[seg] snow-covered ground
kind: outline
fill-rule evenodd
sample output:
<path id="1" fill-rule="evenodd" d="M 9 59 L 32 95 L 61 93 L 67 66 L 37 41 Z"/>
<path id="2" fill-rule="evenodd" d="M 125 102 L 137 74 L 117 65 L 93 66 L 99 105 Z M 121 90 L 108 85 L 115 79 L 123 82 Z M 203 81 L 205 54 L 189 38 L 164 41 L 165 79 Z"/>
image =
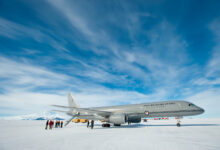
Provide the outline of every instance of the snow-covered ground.
<path id="1" fill-rule="evenodd" d="M 159 121 L 150 120 L 146 123 L 126 125 L 120 127 L 102 128 L 101 124 L 97 124 L 93 130 L 86 128 L 86 124 L 74 124 L 72 123 L 68 126 L 62 129 L 58 128 L 54 128 L 53 130 L 45 130 L 45 121 L 18 121 L 0 120 L 0 150 L 220 150 L 220 119 L 183 119 L 182 124 L 179 128 L 175 126 L 176 120 L 157 120 Z"/>

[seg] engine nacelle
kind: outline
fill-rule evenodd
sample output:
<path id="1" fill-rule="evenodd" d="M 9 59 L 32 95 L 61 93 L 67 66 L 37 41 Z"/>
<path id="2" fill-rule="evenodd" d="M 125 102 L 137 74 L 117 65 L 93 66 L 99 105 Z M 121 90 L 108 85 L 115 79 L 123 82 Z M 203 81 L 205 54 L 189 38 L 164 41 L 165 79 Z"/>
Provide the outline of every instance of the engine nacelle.
<path id="1" fill-rule="evenodd" d="M 126 116 L 123 114 L 114 114 L 116 115 L 112 115 L 109 117 L 109 121 L 110 123 L 119 124 L 124 124 L 126 121 Z"/>
<path id="2" fill-rule="evenodd" d="M 133 123 L 140 123 L 141 121 L 141 117 L 136 115 L 127 115 L 126 122 Z"/>
<path id="3" fill-rule="evenodd" d="M 76 118 L 72 120 L 74 123 L 79 123 L 80 121 L 80 119 Z"/>

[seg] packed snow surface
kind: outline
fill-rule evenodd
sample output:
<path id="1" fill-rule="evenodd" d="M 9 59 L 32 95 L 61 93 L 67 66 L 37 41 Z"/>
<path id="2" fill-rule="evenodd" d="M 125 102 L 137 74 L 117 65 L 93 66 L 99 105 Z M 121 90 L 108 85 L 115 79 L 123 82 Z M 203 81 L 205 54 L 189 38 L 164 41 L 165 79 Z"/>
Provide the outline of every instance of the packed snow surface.
<path id="1" fill-rule="evenodd" d="M 182 119 L 182 127 L 176 127 L 176 120 L 150 120 L 145 123 L 126 125 L 120 127 L 102 128 L 100 123 L 96 124 L 93 130 L 87 128 L 86 125 L 81 123 L 77 124 L 72 123 L 68 126 L 63 128 L 54 128 L 51 130 L 45 130 L 45 121 L 15 120 L 17 121 L 1 120 L 0 123 L 0 150 L 220 150 L 220 119 Z"/>

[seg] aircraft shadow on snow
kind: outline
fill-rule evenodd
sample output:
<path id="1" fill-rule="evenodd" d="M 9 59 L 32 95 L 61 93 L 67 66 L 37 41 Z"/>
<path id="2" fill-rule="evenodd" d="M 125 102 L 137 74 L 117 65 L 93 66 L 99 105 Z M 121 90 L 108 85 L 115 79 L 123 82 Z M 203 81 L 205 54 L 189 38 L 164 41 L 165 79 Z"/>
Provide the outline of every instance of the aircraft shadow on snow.
<path id="1" fill-rule="evenodd" d="M 133 124 L 129 125 L 116 126 L 112 126 L 109 128 L 93 128 L 96 129 L 104 129 L 119 128 L 135 128 L 150 127 L 162 127 L 164 126 L 169 127 L 176 126 L 176 124 L 160 124 L 154 125 L 148 124 L 144 125 L 146 124 L 134 124 L 132 125 Z M 181 127 L 186 127 L 195 126 L 199 127 L 210 126 L 220 126 L 219 124 L 181 124 Z M 94 125 L 97 126 L 102 126 L 100 125 Z"/>

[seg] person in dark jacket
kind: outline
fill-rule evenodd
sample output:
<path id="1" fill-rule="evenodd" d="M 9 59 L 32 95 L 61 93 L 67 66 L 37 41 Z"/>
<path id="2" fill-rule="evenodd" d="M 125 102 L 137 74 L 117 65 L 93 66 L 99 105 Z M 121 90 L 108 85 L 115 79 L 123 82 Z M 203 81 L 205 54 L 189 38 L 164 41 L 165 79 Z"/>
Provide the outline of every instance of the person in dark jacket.
<path id="1" fill-rule="evenodd" d="M 92 120 L 91 123 L 91 129 L 95 128 L 94 127 L 94 120 Z"/>
<path id="2" fill-rule="evenodd" d="M 55 124 L 55 128 L 59 127 L 58 126 L 58 120 L 56 120 Z"/>
<path id="3" fill-rule="evenodd" d="M 58 122 L 58 126 L 60 129 L 60 119 Z"/>
<path id="4" fill-rule="evenodd" d="M 88 129 L 90 123 L 88 119 L 87 126 Z"/>
<path id="5" fill-rule="evenodd" d="M 49 120 L 47 120 L 45 129 L 47 130 L 49 124 Z"/>
<path id="6" fill-rule="evenodd" d="M 63 126 L 63 121 L 61 121 L 60 123 L 61 125 L 61 129 Z"/>

